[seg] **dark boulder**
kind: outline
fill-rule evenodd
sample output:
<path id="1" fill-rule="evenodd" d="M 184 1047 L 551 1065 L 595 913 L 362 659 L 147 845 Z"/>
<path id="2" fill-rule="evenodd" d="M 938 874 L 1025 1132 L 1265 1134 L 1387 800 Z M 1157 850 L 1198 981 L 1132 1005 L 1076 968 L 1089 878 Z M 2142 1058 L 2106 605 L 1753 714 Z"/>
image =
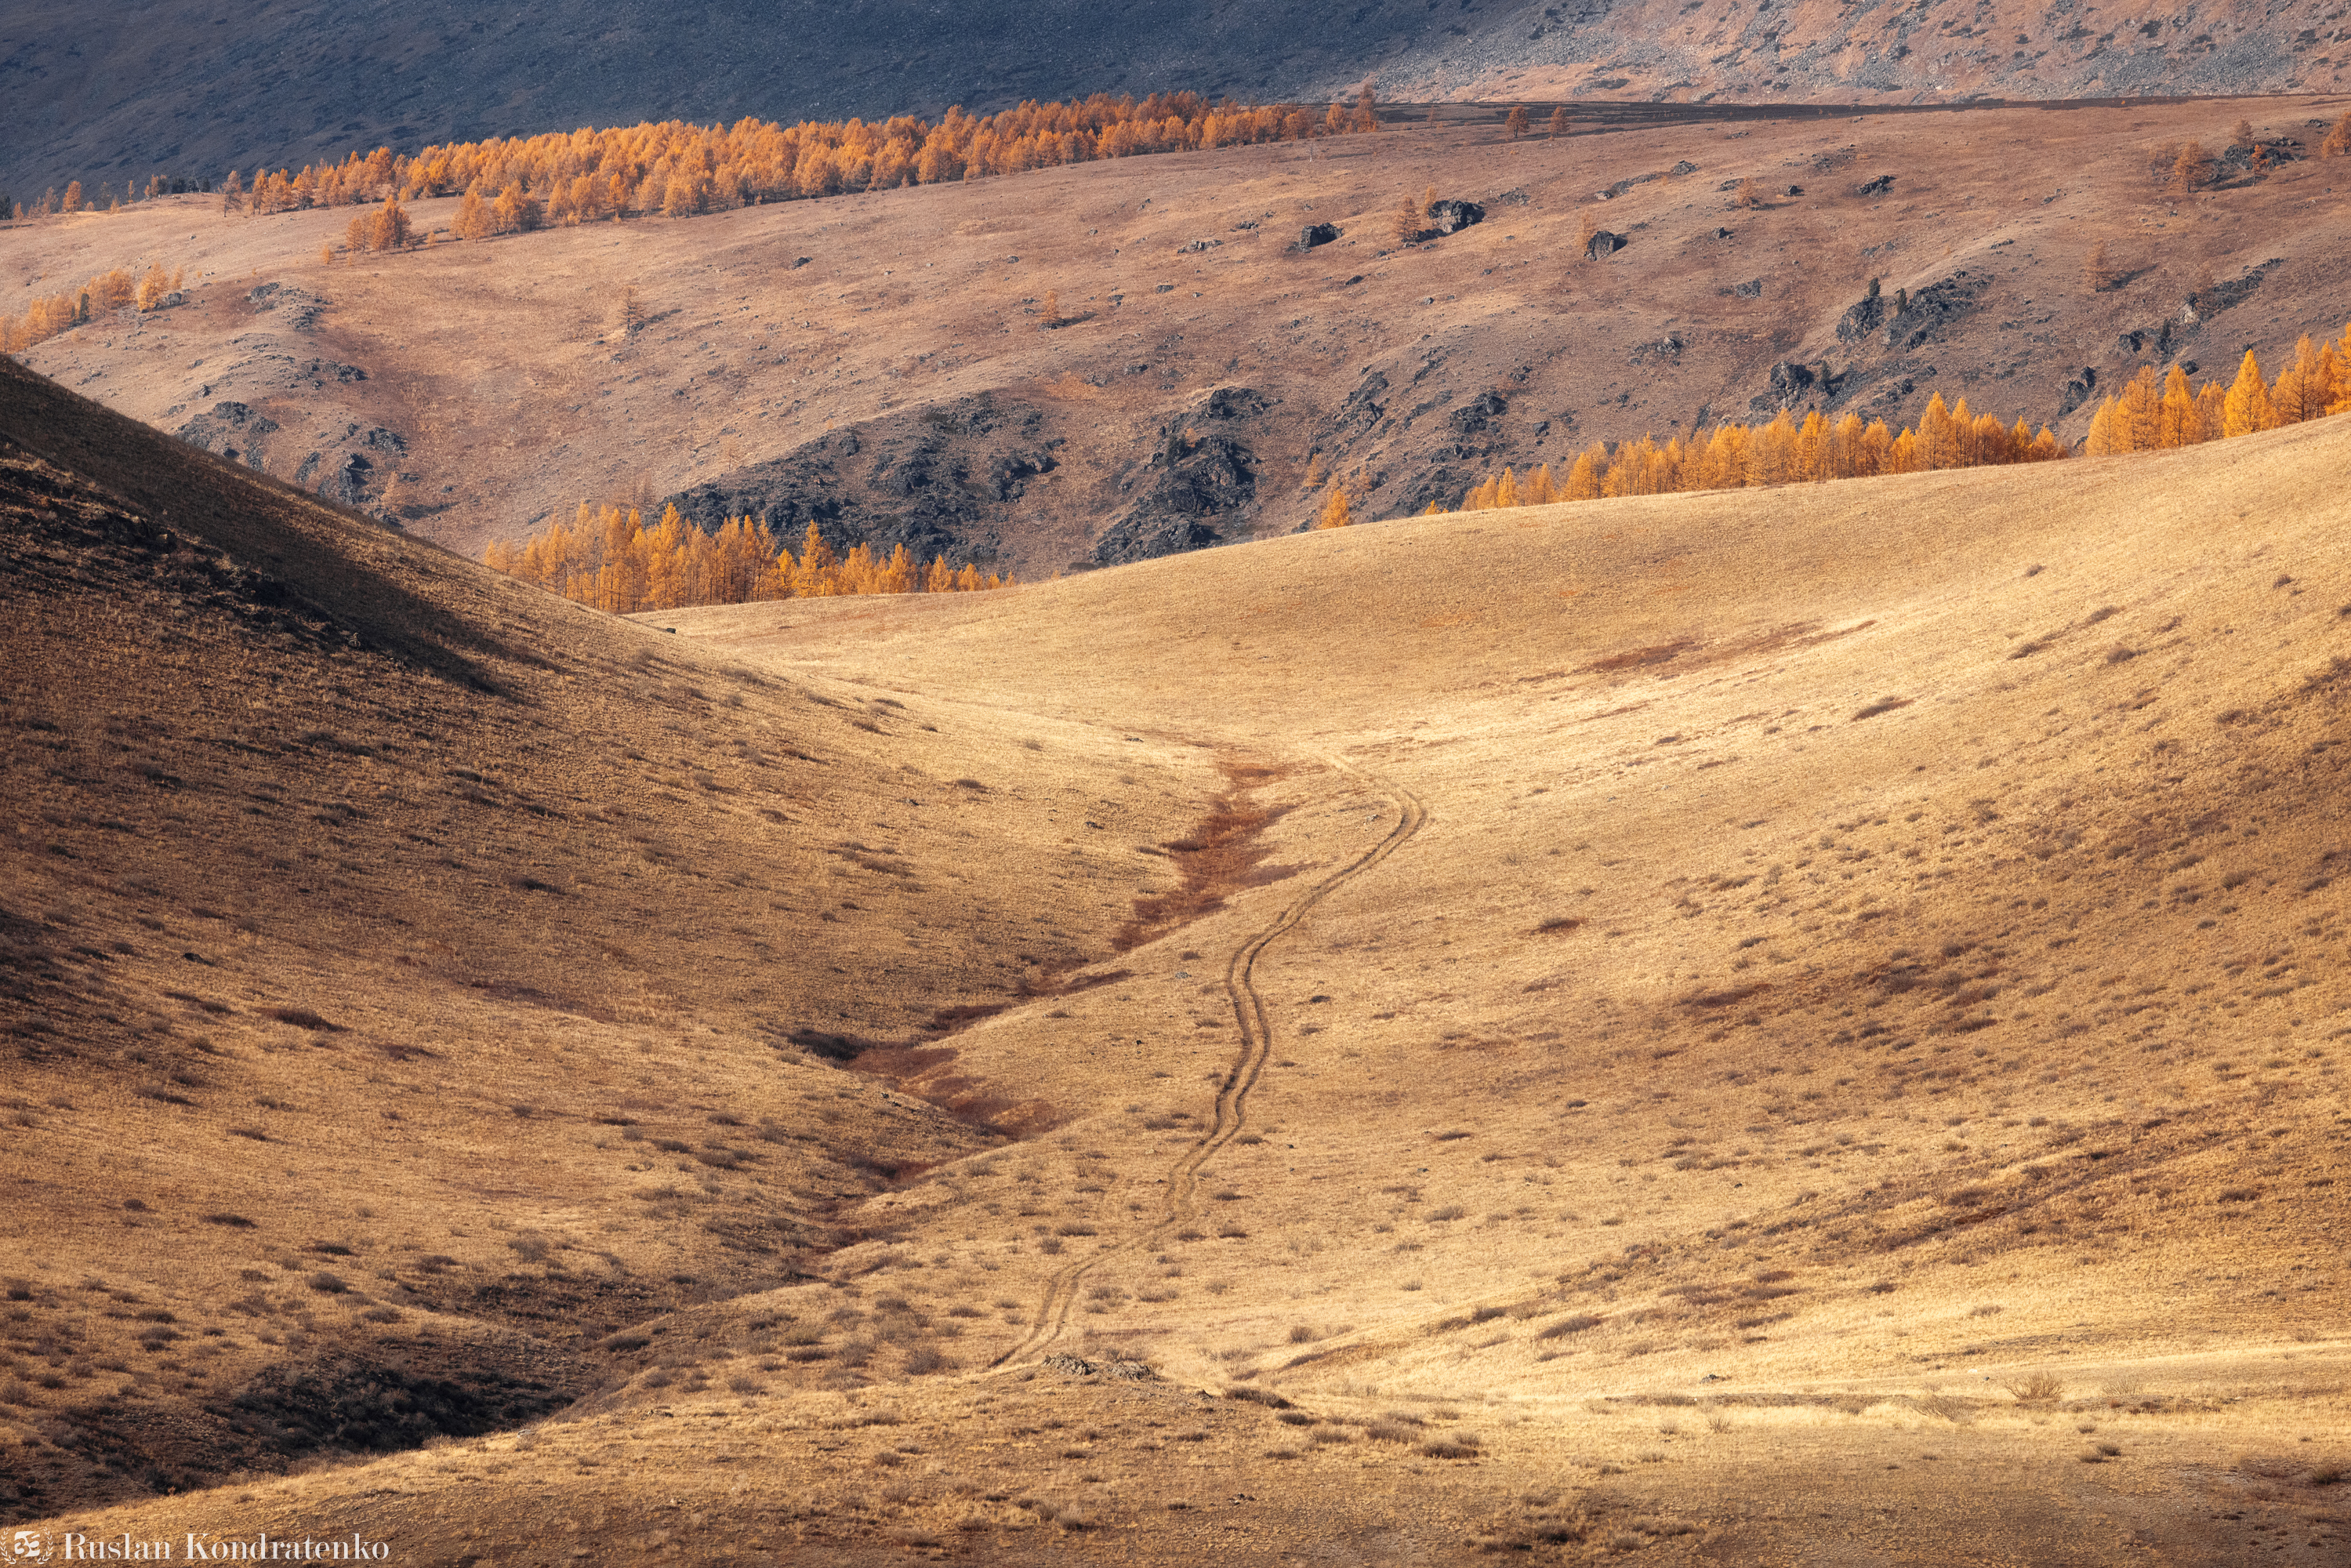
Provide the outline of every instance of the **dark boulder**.
<path id="1" fill-rule="evenodd" d="M 1626 247 L 1629 244 L 1629 236 L 1604 230 L 1593 234 L 1586 243 L 1584 254 L 1588 259 L 1603 259 Z"/>
<path id="2" fill-rule="evenodd" d="M 1482 221 L 1486 214 L 1483 207 L 1474 203 L 1446 198 L 1431 204 L 1427 209 L 1427 232 L 1442 236 L 1451 235 Z"/>
<path id="3" fill-rule="evenodd" d="M 1263 394 L 1249 387 L 1222 387 L 1212 390 L 1200 405 L 1199 412 L 1204 418 L 1219 420 L 1249 417 L 1264 413 L 1270 405 Z"/>
<path id="4" fill-rule="evenodd" d="M 1302 252 L 1336 241 L 1343 234 L 1337 225 L 1328 223 L 1316 223 L 1303 226 L 1300 232 L 1297 248 Z"/>
<path id="5" fill-rule="evenodd" d="M 1880 175 L 1856 187 L 1856 194 L 1863 196 L 1880 195 L 1889 192 L 1896 177 L 1891 173 Z"/>

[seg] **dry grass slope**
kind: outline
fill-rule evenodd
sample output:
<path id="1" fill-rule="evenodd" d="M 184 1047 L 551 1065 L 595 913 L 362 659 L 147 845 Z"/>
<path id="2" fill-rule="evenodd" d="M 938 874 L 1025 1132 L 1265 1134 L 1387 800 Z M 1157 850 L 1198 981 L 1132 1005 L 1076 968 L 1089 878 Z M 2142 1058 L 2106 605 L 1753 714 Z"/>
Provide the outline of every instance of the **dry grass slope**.
<path id="1" fill-rule="evenodd" d="M 14 1441 L 48 1529 L 368 1531 L 421 1561 L 785 1555 L 1271 1562 L 1312 1543 L 1381 1557 L 1770 1561 L 1835 1547 L 1855 1562 L 2324 1562 L 2342 1552 L 2346 1087 L 2339 841 L 2351 591 L 2339 539 L 2351 420 L 2150 457 L 1411 520 L 1274 540 L 993 594 L 767 604 L 664 613 L 649 632 L 538 600 L 396 537 L 302 513 L 378 571 L 538 663 L 470 649 L 486 690 L 212 607 L 159 565 L 61 581 L 68 527 L 136 534 L 128 507 L 19 461 L 22 531 L 10 658 L 73 684 L 19 695 L 16 865 L 24 1213 L 16 1236 Z M 403 1374 L 476 1391 L 469 1441 L 101 1511 L 104 1410 L 202 1409 L 229 1383 L 281 1432 L 345 1406 L 306 1355 L 423 1330 Z M 870 1087 L 803 1060 L 804 1042 L 914 1041 Z M 183 1272 L 212 1258 L 214 1292 L 117 1261 L 125 1224 Z M 984 1092 L 1019 1099 L 1003 1139 L 935 1110 Z M 262 1098 L 372 1118 L 364 1153 Z M 805 1226 L 737 1263 L 714 1224 Z M 328 622 L 339 579 L 303 587 Z M 624 987 L 590 942 L 632 954 Z"/>

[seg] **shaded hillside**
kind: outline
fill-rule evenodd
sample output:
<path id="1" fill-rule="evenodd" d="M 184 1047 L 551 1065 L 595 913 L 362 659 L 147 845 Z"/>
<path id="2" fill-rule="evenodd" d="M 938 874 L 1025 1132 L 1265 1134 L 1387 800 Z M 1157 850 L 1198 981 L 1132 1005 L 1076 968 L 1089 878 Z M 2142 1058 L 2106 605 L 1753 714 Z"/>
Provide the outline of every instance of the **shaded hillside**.
<path id="1" fill-rule="evenodd" d="M 682 1309 L 797 1276 L 864 1227 L 843 1211 L 905 1170 L 995 1145 L 1064 1113 L 1018 1086 L 968 1082 L 936 1106 L 889 1096 L 836 1065 L 869 1043 L 931 1044 L 974 1009 L 1046 992 L 1098 958 L 1161 863 L 1132 845 L 1175 833 L 1210 788 L 1190 758 L 1047 723 L 1008 733 L 939 704 L 883 701 L 706 659 L 672 634 L 591 614 L 214 458 L 0 363 L 0 664 L 5 664 L 5 828 L 0 834 L 0 1046 L 10 1127 L 0 1233 L 0 1427 L 28 1446 L 0 1469 L 0 1514 L 15 1521 L 326 1456 L 505 1428 L 568 1404 Z M 1121 843 L 1076 843 L 1057 820 L 1072 788 Z"/>
<path id="2" fill-rule="evenodd" d="M 92 32 L 75 7 L 18 5 L 0 26 L 0 185 L 23 199 L 77 177 L 93 187 L 164 172 L 216 180 L 225 169 L 290 166 L 386 142 L 405 152 L 427 143 L 635 120 L 835 118 L 1003 108 L 1021 99 L 1181 89 L 1259 99 L 1343 98 L 1369 75 L 1390 99 L 1478 98 L 1786 99 L 1842 101 L 2333 91 L 2351 61 L 2343 18 L 2314 0 L 2146 9 L 2124 18 L 2068 7 L 1987 6 L 1949 0 L 1816 13 L 1654 0 L 1471 0 L 1442 9 L 1414 0 L 1244 6 L 1228 0 L 1164 0 L 1122 5 L 962 5 L 946 12 L 898 0 L 857 6 L 718 7 L 679 18 L 561 5 L 443 15 L 398 0 L 320 10 L 289 0 L 270 0 L 222 16 L 140 11 L 136 25 Z"/>
<path id="3" fill-rule="evenodd" d="M 833 119 L 1008 107 L 1021 99 L 1179 89 L 1256 99 L 1337 90 L 1406 40 L 1441 29 L 1420 0 L 1375 0 L 1338 12 L 1151 0 L 1108 8 L 1071 4 L 959 5 L 949 10 L 898 0 L 859 5 L 717 5 L 688 18 L 585 5 L 499 6 L 457 16 L 388 0 L 324 12 L 294 0 L 273 0 L 219 17 L 155 14 L 132 33 L 91 35 L 72 7 L 17 7 L 1 27 L 0 183 L 11 189 L 146 176 L 159 168 L 216 180 L 229 167 L 293 165 L 383 142 L 405 152 L 424 144 L 643 120 Z"/>

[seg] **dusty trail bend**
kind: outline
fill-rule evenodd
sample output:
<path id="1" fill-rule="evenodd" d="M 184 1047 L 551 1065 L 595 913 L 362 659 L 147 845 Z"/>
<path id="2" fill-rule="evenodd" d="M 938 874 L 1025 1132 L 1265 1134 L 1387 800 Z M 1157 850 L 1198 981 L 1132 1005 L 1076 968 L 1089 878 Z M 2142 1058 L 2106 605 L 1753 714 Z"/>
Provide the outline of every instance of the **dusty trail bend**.
<path id="1" fill-rule="evenodd" d="M 1028 1333 L 1019 1343 L 989 1364 L 991 1370 L 1037 1357 L 1061 1333 L 1083 1278 L 1104 1261 L 1157 1240 L 1165 1230 L 1195 1218 L 1199 1174 L 1206 1166 L 1246 1124 L 1249 1093 L 1259 1079 L 1270 1051 L 1271 1028 L 1266 1004 L 1252 982 L 1256 961 L 1274 941 L 1297 926 L 1332 892 L 1379 864 L 1410 840 L 1426 821 L 1426 807 L 1413 792 L 1335 758 L 1329 759 L 1338 770 L 1390 796 L 1398 809 L 1398 821 L 1379 842 L 1311 886 L 1232 952 L 1226 966 L 1225 986 L 1240 1035 L 1239 1051 L 1217 1093 L 1211 1127 L 1169 1168 L 1160 1215 L 1149 1227 L 1066 1267 L 1051 1276 Z"/>

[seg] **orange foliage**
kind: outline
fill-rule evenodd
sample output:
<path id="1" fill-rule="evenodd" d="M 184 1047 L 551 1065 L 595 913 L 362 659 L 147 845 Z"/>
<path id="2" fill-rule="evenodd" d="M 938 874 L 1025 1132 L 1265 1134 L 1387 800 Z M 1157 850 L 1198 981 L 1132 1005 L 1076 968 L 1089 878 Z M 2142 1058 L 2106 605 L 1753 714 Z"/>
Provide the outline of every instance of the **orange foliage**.
<path id="1" fill-rule="evenodd" d="M 35 300 L 20 317 L 0 316 L 0 354 L 20 354 L 37 344 L 99 317 L 128 308 L 145 312 L 159 308 L 183 284 L 182 269 L 166 270 L 157 262 L 143 277 L 135 277 L 131 270 L 118 268 L 91 277 L 81 288 Z"/>
<path id="2" fill-rule="evenodd" d="M 2297 343 L 2294 360 L 2272 383 L 2264 380 L 2253 352 L 2247 350 L 2231 382 L 2211 381 L 2192 392 L 2184 373 L 2175 366 L 2159 386 L 2153 367 L 2144 367 L 2119 396 L 2106 399 L 2094 416 L 2083 451 L 2091 456 L 2169 449 L 2253 434 L 2351 410 L 2351 326 L 2339 340 L 2315 345 L 2306 334 Z"/>
<path id="3" fill-rule="evenodd" d="M 571 526 L 558 522 L 519 545 L 493 541 L 485 555 L 487 565 L 576 601 L 612 613 L 806 597 L 883 593 L 973 591 L 1012 586 L 1014 579 L 990 574 L 984 578 L 971 563 L 956 571 L 939 559 L 922 571 L 902 544 L 887 558 L 878 558 L 862 543 L 841 558 L 810 524 L 799 559 L 777 543 L 763 521 L 737 517 L 709 534 L 685 520 L 673 505 L 650 529 L 637 510 L 581 505 Z"/>
<path id="4" fill-rule="evenodd" d="M 1182 92 L 1022 105 L 977 118 L 953 107 L 936 123 L 916 116 L 785 125 L 747 118 L 726 127 L 666 122 L 426 147 L 411 158 L 384 150 L 295 172 L 256 172 L 245 203 L 253 214 L 465 193 L 470 200 L 460 231 L 466 238 L 637 214 L 683 216 L 763 203 L 971 179 L 1114 157 L 1311 138 L 1368 128 L 1334 107 L 1327 117 L 1294 105 L 1246 105 Z M 233 172 L 224 192 L 240 189 Z"/>
<path id="5" fill-rule="evenodd" d="M 1686 443 L 1675 438 L 1660 446 L 1651 435 L 1609 446 L 1598 443 L 1577 457 L 1563 480 L 1555 480 L 1547 465 L 1523 479 L 1508 467 L 1468 491 L 1460 511 L 1629 496 L 1652 496 L 2056 459 L 2067 452 L 2045 426 L 2036 435 L 2021 422 L 2005 427 L 1995 415 L 1971 413 L 1963 397 L 1954 408 L 1935 396 L 1916 429 L 1891 434 L 1881 420 L 1865 424 L 1853 413 L 1834 423 L 1814 411 L 1799 425 L 1785 412 L 1763 426 L 1723 424 Z"/>

